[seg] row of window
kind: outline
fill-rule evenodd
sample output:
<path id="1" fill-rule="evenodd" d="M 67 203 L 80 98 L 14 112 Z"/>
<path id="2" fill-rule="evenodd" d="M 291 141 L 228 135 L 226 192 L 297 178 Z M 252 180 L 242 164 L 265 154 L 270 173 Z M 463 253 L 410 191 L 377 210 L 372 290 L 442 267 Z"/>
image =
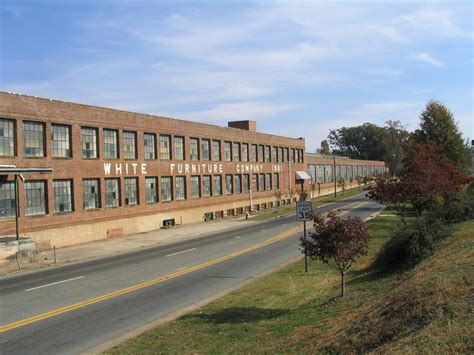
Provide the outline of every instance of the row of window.
<path id="1" fill-rule="evenodd" d="M 359 178 L 368 177 L 379 176 L 383 175 L 384 171 L 384 166 L 373 166 L 359 165 L 355 166 L 349 165 L 336 165 L 336 181 L 345 180 L 351 180 Z M 322 165 L 308 164 L 308 173 L 311 178 L 311 183 L 327 183 L 334 182 L 334 165 Z"/>
<path id="2" fill-rule="evenodd" d="M 193 161 L 221 161 L 221 141 L 212 139 L 189 138 L 189 154 L 185 148 L 185 138 L 181 136 L 174 136 L 161 134 L 159 138 L 159 160 L 186 160 L 186 156 Z M 239 162 L 271 162 L 278 163 L 291 161 L 297 163 L 303 163 L 303 150 L 299 149 L 225 141 L 224 146 L 224 160 Z M 121 135 L 122 152 L 119 148 L 119 130 L 103 128 L 101 131 L 102 135 L 102 159 L 119 159 L 120 155 L 123 159 L 137 159 L 137 132 L 123 130 Z M 28 158 L 45 157 L 45 124 L 41 122 L 23 121 L 23 144 L 24 156 Z M 51 124 L 51 152 L 53 158 L 72 158 L 72 137 L 70 125 L 56 124 Z M 15 120 L 0 118 L 0 156 L 16 156 L 16 137 Z M 82 159 L 99 159 L 99 129 L 92 127 L 81 127 Z M 157 138 L 155 133 L 143 133 L 144 159 L 158 159 Z"/>
<path id="3" fill-rule="evenodd" d="M 179 176 L 173 177 L 165 176 L 160 178 L 156 177 L 145 177 L 145 195 L 147 204 L 158 202 L 159 190 L 161 201 L 184 200 L 188 198 L 186 187 L 186 176 Z M 224 175 L 224 190 L 227 195 L 248 192 L 252 186 L 253 191 L 262 191 L 280 188 L 279 173 L 263 174 Z M 34 180 L 24 182 L 25 210 L 25 216 L 34 216 L 48 214 L 47 205 L 47 180 Z M 195 199 L 203 197 L 219 196 L 223 194 L 222 175 L 190 176 L 191 198 Z M 71 179 L 53 180 L 54 213 L 65 213 L 74 211 L 74 185 Z M 101 208 L 102 204 L 100 190 L 100 178 L 82 179 L 83 205 L 84 210 L 92 210 Z M 0 182 L 0 218 L 9 218 L 15 216 L 15 187 L 14 182 Z M 120 178 L 104 178 L 105 192 L 105 207 L 112 208 L 122 206 Z M 124 194 L 126 206 L 139 205 L 138 178 L 134 177 L 124 178 Z"/>

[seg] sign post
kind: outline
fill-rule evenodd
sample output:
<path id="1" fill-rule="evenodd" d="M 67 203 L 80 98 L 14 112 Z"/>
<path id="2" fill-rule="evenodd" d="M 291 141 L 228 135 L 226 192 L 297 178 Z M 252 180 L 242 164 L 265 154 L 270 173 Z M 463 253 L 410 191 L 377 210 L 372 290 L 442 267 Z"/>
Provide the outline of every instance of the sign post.
<path id="1" fill-rule="evenodd" d="M 306 241 L 306 221 L 311 221 L 312 219 L 312 205 L 311 201 L 301 201 L 296 203 L 296 210 L 297 220 L 299 221 L 303 221 L 304 233 L 303 238 L 304 242 L 305 268 L 305 272 L 309 271 L 308 270 L 307 258 Z"/>

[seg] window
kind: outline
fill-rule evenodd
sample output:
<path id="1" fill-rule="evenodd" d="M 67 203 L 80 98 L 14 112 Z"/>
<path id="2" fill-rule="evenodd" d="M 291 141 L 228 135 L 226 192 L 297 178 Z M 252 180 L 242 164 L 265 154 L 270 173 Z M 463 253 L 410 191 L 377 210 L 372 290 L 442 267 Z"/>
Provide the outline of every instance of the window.
<path id="1" fill-rule="evenodd" d="M 237 194 L 241 193 L 241 179 L 242 179 L 241 175 L 234 175 L 234 193 Z"/>
<path id="2" fill-rule="evenodd" d="M 94 159 L 98 157 L 97 138 L 97 128 L 92 128 L 82 127 L 81 130 L 82 152 L 82 157 L 86 159 Z"/>
<path id="3" fill-rule="evenodd" d="M 272 161 L 275 163 L 279 162 L 278 161 L 278 149 L 277 147 L 273 147 L 272 152 Z"/>
<path id="4" fill-rule="evenodd" d="M 284 162 L 288 162 L 289 160 L 289 148 L 287 147 L 285 148 L 284 149 Z"/>
<path id="5" fill-rule="evenodd" d="M 158 202 L 157 177 L 146 177 L 145 181 L 146 197 L 146 202 L 149 203 L 154 203 Z"/>
<path id="6" fill-rule="evenodd" d="M 99 179 L 83 179 L 83 207 L 85 210 L 94 209 L 100 208 L 100 196 L 99 183 Z"/>
<path id="7" fill-rule="evenodd" d="M 239 162 L 240 160 L 241 151 L 240 150 L 240 143 L 234 142 L 233 145 L 233 161 Z"/>
<path id="8" fill-rule="evenodd" d="M 243 143 L 242 146 L 242 161 L 244 162 L 248 162 L 249 160 L 248 149 L 248 145 L 247 143 Z"/>
<path id="9" fill-rule="evenodd" d="M 179 136 L 175 136 L 174 139 L 174 159 L 177 160 L 183 160 L 185 159 L 184 142 L 184 137 Z"/>
<path id="10" fill-rule="evenodd" d="M 252 190 L 253 192 L 257 192 L 258 190 L 258 174 L 252 174 Z"/>
<path id="11" fill-rule="evenodd" d="M 284 148 L 280 147 L 278 149 L 278 162 L 282 162 L 284 161 L 283 154 L 283 149 Z"/>
<path id="12" fill-rule="evenodd" d="M 118 132 L 117 130 L 109 129 L 103 129 L 102 132 L 102 136 L 103 140 L 102 145 L 102 154 L 104 159 L 118 159 L 118 151 L 119 153 L 118 144 Z"/>
<path id="13" fill-rule="evenodd" d="M 144 133 L 144 158 L 150 160 L 154 160 L 157 158 L 156 151 L 156 135 L 152 133 Z"/>
<path id="14" fill-rule="evenodd" d="M 252 144 L 251 147 L 251 161 L 253 162 L 257 162 L 257 150 L 258 146 L 256 144 Z"/>
<path id="15" fill-rule="evenodd" d="M 24 184 L 24 188 L 26 199 L 26 210 L 25 215 L 28 216 L 45 215 L 47 212 L 47 204 L 46 185 L 46 181 L 26 181 Z"/>
<path id="16" fill-rule="evenodd" d="M 16 148 L 15 125 L 15 121 L 2 118 L 0 118 L 0 156 L 14 156 Z"/>
<path id="17" fill-rule="evenodd" d="M 165 202 L 173 200 L 172 199 L 172 178 L 170 177 L 162 177 L 161 180 L 161 191 L 162 201 L 166 201 Z"/>
<path id="18" fill-rule="evenodd" d="M 175 192 L 176 200 L 185 200 L 186 198 L 186 180 L 185 176 L 178 176 L 175 178 L 176 182 L 176 190 Z"/>
<path id="19" fill-rule="evenodd" d="M 0 219 L 15 217 L 15 210 L 16 206 L 15 199 L 15 182 L 0 182 Z"/>
<path id="20" fill-rule="evenodd" d="M 210 197 L 212 189 L 211 188 L 211 176 L 207 175 L 205 176 L 203 176 L 203 196 L 206 197 Z"/>
<path id="21" fill-rule="evenodd" d="M 190 160 L 195 160 L 193 161 L 199 160 L 199 142 L 198 138 L 190 138 Z"/>
<path id="22" fill-rule="evenodd" d="M 222 188 L 221 175 L 214 175 L 214 196 L 218 196 L 222 195 Z"/>
<path id="23" fill-rule="evenodd" d="M 324 183 L 325 181 L 325 172 L 324 165 L 317 165 L 316 181 L 319 183 Z"/>
<path id="24" fill-rule="evenodd" d="M 225 161 L 231 161 L 231 142 L 224 142 L 225 157 Z"/>
<path id="25" fill-rule="evenodd" d="M 54 213 L 70 212 L 74 211 L 73 210 L 73 205 L 72 180 L 53 180 L 54 202 Z"/>
<path id="26" fill-rule="evenodd" d="M 25 157 L 44 157 L 44 124 L 37 122 L 23 122 L 23 139 L 24 153 Z"/>
<path id="27" fill-rule="evenodd" d="M 266 175 L 265 173 L 265 186 L 266 190 L 270 190 L 272 189 L 271 178 L 271 173 L 267 173 Z"/>
<path id="28" fill-rule="evenodd" d="M 264 153 L 265 147 L 262 145 L 260 145 L 259 148 L 259 154 L 258 161 L 260 162 L 264 162 L 265 152 Z"/>
<path id="29" fill-rule="evenodd" d="M 220 145 L 220 141 L 216 140 L 213 140 L 212 143 L 212 150 L 211 148 L 212 154 L 212 161 L 220 161 L 221 159 Z"/>
<path id="30" fill-rule="evenodd" d="M 302 148 L 300 151 L 300 163 L 304 163 L 304 151 Z"/>
<path id="31" fill-rule="evenodd" d="M 297 163 L 301 162 L 300 161 L 300 155 L 299 157 L 300 150 L 298 149 L 295 150 L 296 155 L 296 159 L 295 157 Z"/>
<path id="32" fill-rule="evenodd" d="M 274 185 L 274 189 L 277 190 L 280 188 L 279 175 L 278 173 L 274 173 L 273 180 Z"/>
<path id="33" fill-rule="evenodd" d="M 160 135 L 160 159 L 163 160 L 170 160 L 171 158 L 171 146 L 170 148 L 171 142 L 171 137 L 168 135 Z"/>
<path id="34" fill-rule="evenodd" d="M 210 141 L 207 139 L 202 139 L 201 142 L 201 155 L 202 153 L 201 159 L 207 161 L 211 160 L 210 159 Z"/>
<path id="35" fill-rule="evenodd" d="M 308 164 L 308 174 L 311 178 L 311 183 L 313 183 L 313 185 L 316 181 L 316 166 L 313 164 Z"/>
<path id="36" fill-rule="evenodd" d="M 193 199 L 200 198 L 201 194 L 200 189 L 200 176 L 191 176 L 191 189 L 192 197 Z"/>
<path id="37" fill-rule="evenodd" d="M 138 178 L 137 178 L 131 177 L 133 178 L 125 178 L 124 181 L 125 203 L 126 206 L 130 206 L 137 205 L 138 203 Z"/>
<path id="38" fill-rule="evenodd" d="M 265 162 L 271 162 L 270 155 L 270 146 L 265 146 Z"/>
<path id="39" fill-rule="evenodd" d="M 325 168 L 325 182 L 328 183 L 333 182 L 333 166 L 331 165 L 326 165 Z"/>
<path id="40" fill-rule="evenodd" d="M 135 159 L 137 158 L 136 151 L 136 132 L 128 131 L 123 131 L 123 146 L 124 150 L 123 157 L 125 159 Z"/>
<path id="41" fill-rule="evenodd" d="M 260 178 L 259 181 L 259 191 L 264 191 L 265 189 L 265 174 L 260 174 L 259 177 Z"/>
<path id="42" fill-rule="evenodd" d="M 106 207 L 116 207 L 120 206 L 120 180 L 117 178 L 113 178 L 109 179 L 105 179 L 105 193 Z"/>
<path id="43" fill-rule="evenodd" d="M 226 175 L 226 194 L 231 194 L 233 193 L 232 180 L 232 175 Z"/>
<path id="44" fill-rule="evenodd" d="M 67 158 L 71 157 L 71 127 L 66 125 L 52 124 L 52 133 L 51 131 L 52 139 L 52 156 L 56 158 Z"/>
<path id="45" fill-rule="evenodd" d="M 244 174 L 243 177 L 243 191 L 244 193 L 248 193 L 250 190 L 250 178 L 249 174 Z"/>

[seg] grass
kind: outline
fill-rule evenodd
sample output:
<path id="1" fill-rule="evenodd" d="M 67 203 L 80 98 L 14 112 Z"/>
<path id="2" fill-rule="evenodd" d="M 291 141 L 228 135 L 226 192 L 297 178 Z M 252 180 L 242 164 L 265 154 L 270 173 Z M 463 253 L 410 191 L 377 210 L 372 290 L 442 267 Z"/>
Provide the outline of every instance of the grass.
<path id="1" fill-rule="evenodd" d="M 314 208 L 328 203 L 338 201 L 358 194 L 364 192 L 364 186 L 360 186 L 352 189 L 347 189 L 344 193 L 338 192 L 336 197 L 332 194 L 327 195 L 318 197 L 311 200 Z M 292 204 L 286 206 L 276 207 L 266 211 L 260 212 L 255 216 L 250 218 L 253 220 L 264 220 L 292 213 L 295 213 L 296 205 Z"/>
<path id="2" fill-rule="evenodd" d="M 468 353 L 474 350 L 473 335 L 473 269 L 472 260 L 474 245 L 473 237 L 474 221 L 459 224 L 455 237 L 445 240 L 433 256 L 423 261 L 413 269 L 405 272 L 381 274 L 370 265 L 376 253 L 388 239 L 391 231 L 400 222 L 395 219 L 377 218 L 369 222 L 370 237 L 369 255 L 359 260 L 347 277 L 348 296 L 343 299 L 334 297 L 339 294 L 339 275 L 322 263 L 310 261 L 308 274 L 303 273 L 303 262 L 299 261 L 226 296 L 200 309 L 148 332 L 109 351 L 110 354 L 161 353 L 332 353 L 367 352 L 404 354 L 425 353 Z"/>

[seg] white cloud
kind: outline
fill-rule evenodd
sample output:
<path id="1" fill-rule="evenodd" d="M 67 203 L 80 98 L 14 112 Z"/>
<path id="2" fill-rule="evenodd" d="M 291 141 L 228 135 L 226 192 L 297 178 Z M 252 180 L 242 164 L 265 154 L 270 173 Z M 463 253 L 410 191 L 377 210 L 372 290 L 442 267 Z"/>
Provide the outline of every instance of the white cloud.
<path id="1" fill-rule="evenodd" d="M 444 63 L 435 58 L 433 55 L 427 52 L 415 52 L 417 53 L 413 53 L 410 55 L 410 59 L 428 64 L 438 67 L 444 66 Z"/>

